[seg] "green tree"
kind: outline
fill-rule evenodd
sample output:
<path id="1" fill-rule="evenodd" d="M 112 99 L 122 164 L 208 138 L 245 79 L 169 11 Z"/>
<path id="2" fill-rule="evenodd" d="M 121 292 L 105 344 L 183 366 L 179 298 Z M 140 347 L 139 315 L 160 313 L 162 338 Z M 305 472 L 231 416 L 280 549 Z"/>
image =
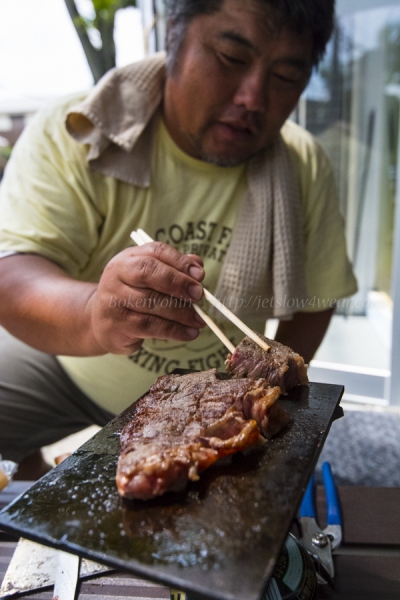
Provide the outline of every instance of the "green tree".
<path id="1" fill-rule="evenodd" d="M 64 0 L 82 46 L 95 82 L 96 82 L 110 69 L 116 66 L 116 53 L 114 37 L 114 29 L 115 17 L 118 10 L 137 6 L 136 0 L 90 0 L 91 8 L 91 15 L 89 16 L 82 14 L 75 0 Z"/>

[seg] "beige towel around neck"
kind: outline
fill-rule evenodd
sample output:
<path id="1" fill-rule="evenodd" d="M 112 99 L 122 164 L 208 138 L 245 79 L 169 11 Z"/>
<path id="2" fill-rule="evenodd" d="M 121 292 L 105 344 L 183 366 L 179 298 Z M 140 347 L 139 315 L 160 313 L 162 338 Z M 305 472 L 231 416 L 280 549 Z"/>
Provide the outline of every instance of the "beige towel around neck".
<path id="1" fill-rule="evenodd" d="M 240 318 L 252 317 L 265 318 L 271 317 L 286 318 L 301 309 L 307 297 L 305 275 L 304 227 L 301 206 L 300 189 L 286 144 L 281 135 L 270 149 L 259 154 L 250 161 L 248 172 L 249 183 L 247 196 L 240 209 L 230 245 L 221 272 L 215 292 L 216 297 Z"/>

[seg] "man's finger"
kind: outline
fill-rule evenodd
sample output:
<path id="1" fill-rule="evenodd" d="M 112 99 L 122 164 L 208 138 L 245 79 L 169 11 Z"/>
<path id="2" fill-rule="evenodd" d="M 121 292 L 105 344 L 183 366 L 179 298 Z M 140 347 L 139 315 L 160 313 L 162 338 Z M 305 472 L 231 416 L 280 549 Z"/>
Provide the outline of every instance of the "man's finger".
<path id="1" fill-rule="evenodd" d="M 128 286 L 121 286 L 118 290 L 118 295 L 105 292 L 97 295 L 96 304 L 98 307 L 103 309 L 104 313 L 113 318 L 119 319 L 118 312 L 124 313 L 126 311 L 135 312 L 145 315 L 155 315 L 167 320 L 174 321 L 182 325 L 192 327 L 202 327 L 205 325 L 203 321 L 194 310 L 192 301 L 188 300 L 178 299 L 171 295 L 162 294 L 153 290 L 140 288 L 133 289 Z"/>
<path id="2" fill-rule="evenodd" d="M 134 336 L 143 339 L 152 338 L 168 340 L 185 341 L 193 341 L 199 334 L 199 327 L 194 327 L 186 326 L 174 321 L 168 320 L 154 314 L 132 312 L 126 316 L 125 328 L 125 332 L 128 332 L 130 328 L 135 332 Z M 129 338 L 129 333 L 126 334 Z"/>
<path id="3" fill-rule="evenodd" d="M 191 276 L 199 281 L 202 281 L 205 273 L 202 259 L 198 256 L 194 254 L 184 254 L 167 244 L 160 242 L 152 242 L 135 248 L 135 255 L 143 255 L 152 256 L 156 259 L 178 270 Z"/>
<path id="4" fill-rule="evenodd" d="M 152 289 L 160 293 L 188 301 L 199 301 L 204 293 L 200 282 L 204 276 L 204 269 L 191 257 L 185 256 L 164 244 L 150 244 L 147 246 L 163 246 L 163 250 L 157 247 L 157 251 L 145 252 L 145 246 L 118 257 L 118 276 L 123 283 L 133 288 Z M 107 268 L 114 268 L 114 261 L 111 261 Z M 173 265 L 173 256 L 177 262 Z"/>

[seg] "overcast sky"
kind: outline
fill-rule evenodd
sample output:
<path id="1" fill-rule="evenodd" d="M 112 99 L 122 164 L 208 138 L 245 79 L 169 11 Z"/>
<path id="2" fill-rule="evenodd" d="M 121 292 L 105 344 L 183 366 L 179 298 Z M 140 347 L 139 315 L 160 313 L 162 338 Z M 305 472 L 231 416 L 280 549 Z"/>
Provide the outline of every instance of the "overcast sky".
<path id="1" fill-rule="evenodd" d="M 27 96 L 43 98 L 59 96 L 86 89 L 92 85 L 92 77 L 79 41 L 68 14 L 63 0 L 0 0 L 0 98 Z M 144 54 L 141 14 L 139 10 L 131 8 L 120 11 L 116 22 L 117 64 L 122 65 L 142 58 Z M 384 4 L 393 7 L 363 11 L 358 16 L 363 26 L 355 27 L 352 21 L 353 34 L 356 39 L 358 30 L 362 38 L 356 41 L 362 47 L 376 43 L 376 32 L 389 15 L 392 19 L 399 15 L 399 0 L 338 0 L 338 8 L 348 5 L 359 9 L 366 2 L 368 6 Z M 84 7 L 88 0 L 77 0 Z M 142 4 L 147 6 L 145 0 L 141 0 Z"/>
<path id="2" fill-rule="evenodd" d="M 0 0 L 0 95 L 23 95 L 39 97 L 50 97 L 59 96 L 86 89 L 92 84 L 92 78 L 78 38 L 72 24 L 63 0 Z M 120 66 L 141 58 L 144 54 L 140 11 L 132 8 L 120 11 L 117 16 L 116 33 L 118 56 L 117 61 Z"/>

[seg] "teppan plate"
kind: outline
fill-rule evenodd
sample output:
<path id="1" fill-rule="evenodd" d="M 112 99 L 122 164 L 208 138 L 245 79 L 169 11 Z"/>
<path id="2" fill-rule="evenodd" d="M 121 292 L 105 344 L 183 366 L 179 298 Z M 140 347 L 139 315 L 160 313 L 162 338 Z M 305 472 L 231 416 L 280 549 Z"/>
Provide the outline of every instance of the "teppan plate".
<path id="1" fill-rule="evenodd" d="M 207 598 L 217 600 L 259 600 L 263 594 L 300 503 L 310 476 L 314 469 L 332 420 L 343 414 L 339 404 L 343 391 L 343 386 L 311 383 L 295 389 L 277 401 L 291 413 L 292 419 L 288 427 L 262 448 L 247 456 L 236 455 L 230 464 L 211 468 L 181 493 L 169 493 L 153 501 L 123 501 L 118 494 L 115 483 L 116 466 L 119 450 L 119 433 L 135 412 L 134 405 L 113 420 L 73 454 L 0 512 L 0 527 L 34 541 L 66 551 L 187 592 L 191 598 Z"/>

